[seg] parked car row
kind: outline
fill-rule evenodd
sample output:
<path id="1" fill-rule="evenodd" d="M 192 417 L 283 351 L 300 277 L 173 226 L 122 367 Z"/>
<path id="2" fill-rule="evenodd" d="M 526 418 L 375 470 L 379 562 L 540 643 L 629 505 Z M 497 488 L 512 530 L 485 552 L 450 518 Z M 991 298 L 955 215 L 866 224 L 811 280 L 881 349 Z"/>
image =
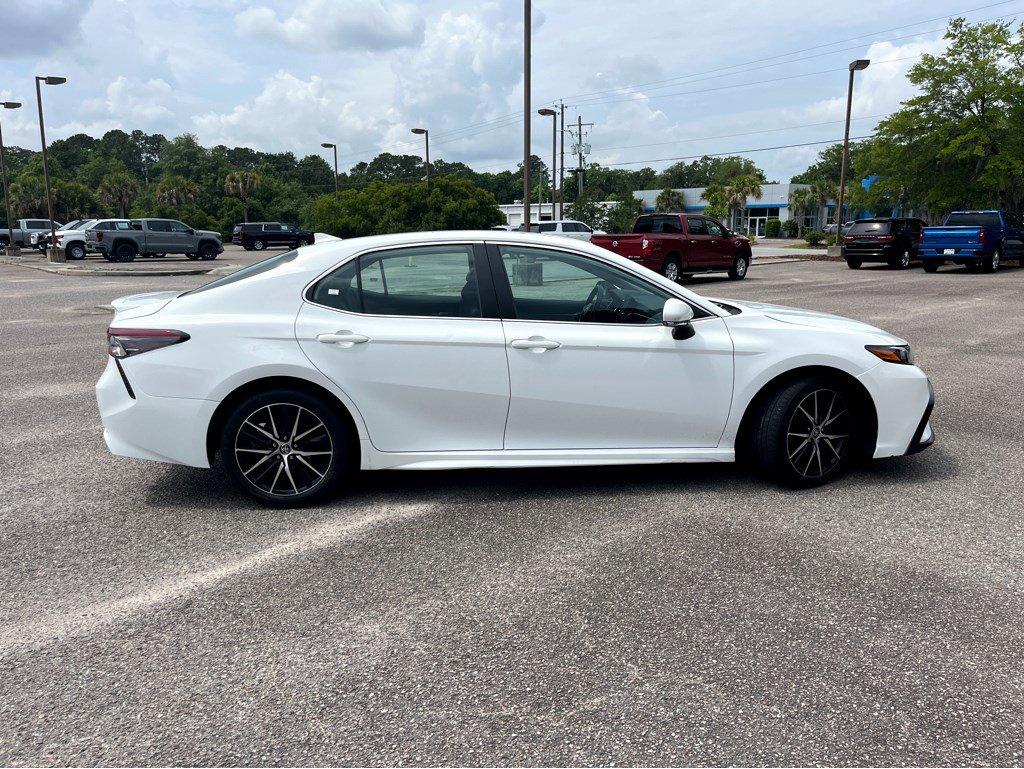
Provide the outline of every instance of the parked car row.
<path id="1" fill-rule="evenodd" d="M 843 238 L 842 255 L 851 269 L 858 269 L 866 262 L 885 262 L 895 269 L 906 269 L 915 260 L 920 261 L 926 272 L 933 273 L 947 261 L 964 266 L 971 272 L 995 272 L 1004 259 L 1013 259 L 1024 265 L 1024 221 L 1014 212 L 989 210 L 985 211 L 960 211 L 951 213 L 940 227 L 929 227 L 922 220 L 910 218 L 872 218 L 855 221 Z"/>

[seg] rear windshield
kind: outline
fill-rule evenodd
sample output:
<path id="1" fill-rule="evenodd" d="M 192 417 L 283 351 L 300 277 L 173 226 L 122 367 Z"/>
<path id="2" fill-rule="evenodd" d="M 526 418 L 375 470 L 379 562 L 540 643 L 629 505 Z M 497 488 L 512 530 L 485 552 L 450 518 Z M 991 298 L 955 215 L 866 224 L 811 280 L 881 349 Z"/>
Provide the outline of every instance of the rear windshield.
<path id="1" fill-rule="evenodd" d="M 886 234 L 890 232 L 891 222 L 887 221 L 860 221 L 853 224 L 848 233 L 850 235 L 857 235 L 870 234 L 874 235 L 881 234 Z"/>
<path id="2" fill-rule="evenodd" d="M 297 257 L 298 252 L 294 250 L 281 254 L 275 255 L 255 263 L 230 274 L 214 280 L 198 288 L 188 292 L 185 295 L 198 293 L 227 285 L 267 272 L 292 261 Z"/>
<path id="3" fill-rule="evenodd" d="M 998 213 L 953 213 L 948 216 L 945 222 L 945 226 L 993 227 L 1001 227 L 1001 222 Z"/>

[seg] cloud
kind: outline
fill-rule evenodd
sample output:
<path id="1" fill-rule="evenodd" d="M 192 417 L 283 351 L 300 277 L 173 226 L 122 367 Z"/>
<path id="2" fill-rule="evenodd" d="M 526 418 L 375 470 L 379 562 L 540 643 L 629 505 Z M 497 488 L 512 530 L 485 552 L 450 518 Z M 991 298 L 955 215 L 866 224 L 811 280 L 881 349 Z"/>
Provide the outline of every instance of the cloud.
<path id="1" fill-rule="evenodd" d="M 280 42 L 302 51 L 314 50 L 343 52 L 352 50 L 383 51 L 419 45 L 423 37 L 424 19 L 414 4 L 380 0 L 301 0 L 293 14 L 281 19 L 274 10 L 265 6 L 249 6 L 235 16 L 235 27 L 239 34 Z"/>
<path id="2" fill-rule="evenodd" d="M 92 6 L 92 0 L 5 0 L 0 14 L 3 24 L 3 42 L 0 46 L 0 58 L 8 58 L 32 56 L 51 52 L 79 39 L 82 19 Z"/>

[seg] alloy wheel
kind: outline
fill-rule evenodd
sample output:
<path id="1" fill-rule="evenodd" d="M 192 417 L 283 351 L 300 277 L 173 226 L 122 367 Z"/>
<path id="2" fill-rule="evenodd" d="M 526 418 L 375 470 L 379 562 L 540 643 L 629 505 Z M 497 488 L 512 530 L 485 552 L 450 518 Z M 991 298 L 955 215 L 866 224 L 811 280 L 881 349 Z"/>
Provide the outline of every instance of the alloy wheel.
<path id="1" fill-rule="evenodd" d="M 817 389 L 805 396 L 799 403 L 789 421 L 786 444 L 789 463 L 798 474 L 809 479 L 820 478 L 828 474 L 841 464 L 849 451 L 851 424 L 849 407 L 841 394 L 831 389 Z"/>
<path id="2" fill-rule="evenodd" d="M 744 277 L 748 267 L 748 263 L 746 258 L 741 257 L 737 260 L 735 269 L 736 273 L 739 277 Z"/>
<path id="3" fill-rule="evenodd" d="M 900 267 L 905 269 L 905 268 L 909 267 L 911 260 L 909 251 L 905 250 L 902 254 L 900 260 Z"/>
<path id="4" fill-rule="evenodd" d="M 334 446 L 329 432 L 323 421 L 308 409 L 293 403 L 275 403 L 258 407 L 241 424 L 235 437 L 234 448 L 237 465 L 244 479 L 264 493 L 277 497 L 291 497 L 306 493 L 324 482 L 334 460 Z"/>
<path id="5" fill-rule="evenodd" d="M 664 276 L 668 279 L 674 282 L 678 280 L 679 276 L 679 266 L 674 262 L 669 262 L 665 265 L 664 272 Z"/>

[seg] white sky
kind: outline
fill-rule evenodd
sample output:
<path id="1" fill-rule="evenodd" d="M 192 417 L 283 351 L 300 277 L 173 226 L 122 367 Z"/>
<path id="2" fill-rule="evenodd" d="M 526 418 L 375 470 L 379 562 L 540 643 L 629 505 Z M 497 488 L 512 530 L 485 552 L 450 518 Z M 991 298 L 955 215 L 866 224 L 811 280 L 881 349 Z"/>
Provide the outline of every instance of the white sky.
<path id="1" fill-rule="evenodd" d="M 24 101 L 25 109 L 2 113 L 5 142 L 35 149 L 39 142 L 32 77 L 36 74 L 65 75 L 69 84 L 44 90 L 48 138 L 135 128 L 172 136 L 191 131 L 206 145 L 221 143 L 304 155 L 320 151 L 321 141 L 337 141 L 344 167 L 382 151 L 419 152 L 422 143 L 408 131 L 418 124 L 431 129 L 431 157 L 465 161 L 481 171 L 515 166 L 522 149 L 522 3 L 517 0 L 131 0 L 1 0 L 5 43 L 0 49 L 0 98 Z M 941 52 L 944 17 L 960 13 L 973 20 L 1024 15 L 1024 0 L 938 0 L 929 4 L 894 0 L 838 0 L 834 3 L 734 0 L 698 4 L 673 0 L 534 0 L 533 77 L 534 110 L 562 97 L 570 106 L 566 119 L 596 123 L 589 137 L 593 160 L 610 164 L 643 161 L 659 169 L 678 157 L 841 138 L 848 61 L 868 57 L 875 63 L 858 76 L 852 135 L 864 135 L 913 92 L 904 74 L 922 52 Z M 805 168 L 821 148 L 814 146 L 750 153 L 771 178 L 785 181 Z M 550 158 L 550 117 L 534 119 L 534 153 Z"/>

